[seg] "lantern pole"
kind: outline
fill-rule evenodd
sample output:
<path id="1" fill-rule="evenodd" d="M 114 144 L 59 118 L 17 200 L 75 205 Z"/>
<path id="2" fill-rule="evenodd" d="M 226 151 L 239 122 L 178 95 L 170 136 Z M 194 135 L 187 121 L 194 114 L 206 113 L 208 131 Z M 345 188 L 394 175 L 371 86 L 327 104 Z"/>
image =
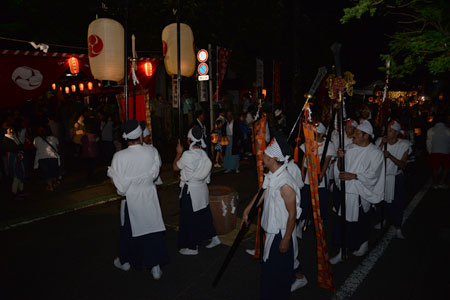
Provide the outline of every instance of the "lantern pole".
<path id="1" fill-rule="evenodd" d="M 183 123 L 181 109 L 181 57 L 180 50 L 181 52 L 180 41 L 180 0 L 178 0 L 178 5 L 176 21 L 177 21 L 177 69 L 178 67 L 177 74 L 177 96 L 178 106 L 179 128 L 179 137 L 181 140 L 183 131 L 182 129 Z"/>
<path id="2" fill-rule="evenodd" d="M 128 13 L 128 0 L 125 0 L 124 15 L 124 56 L 125 54 L 124 61 L 124 83 L 125 103 L 125 121 L 129 121 L 128 95 L 128 58 L 127 45 L 128 47 L 127 33 L 128 25 L 127 27 Z"/>
<path id="3" fill-rule="evenodd" d="M 136 119 L 136 84 L 135 80 L 136 62 L 135 43 L 135 36 L 136 35 L 132 34 L 132 60 L 133 78 L 132 92 L 133 100 L 133 119 Z"/>

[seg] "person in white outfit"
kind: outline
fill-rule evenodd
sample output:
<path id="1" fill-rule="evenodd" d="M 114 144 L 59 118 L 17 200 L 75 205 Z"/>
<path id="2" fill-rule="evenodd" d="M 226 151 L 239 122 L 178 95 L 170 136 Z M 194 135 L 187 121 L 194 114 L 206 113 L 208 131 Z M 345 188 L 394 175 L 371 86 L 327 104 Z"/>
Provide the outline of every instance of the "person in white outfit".
<path id="1" fill-rule="evenodd" d="M 450 128 L 446 124 L 445 119 L 448 118 L 448 114 L 446 115 L 444 111 L 436 116 L 436 124 L 427 131 L 427 136 L 426 145 L 430 160 L 430 165 L 432 169 L 433 189 L 441 188 L 446 189 L 448 188 L 448 174 L 450 167 Z M 439 172 L 442 167 L 442 173 L 439 177 Z"/>
<path id="2" fill-rule="evenodd" d="M 401 230 L 403 217 L 405 190 L 405 175 L 403 171 L 406 166 L 408 156 L 412 151 L 410 142 L 404 139 L 400 139 L 398 138 L 401 128 L 400 124 L 393 119 L 388 125 L 387 138 L 381 138 L 377 139 L 376 144 L 383 151 L 386 165 L 385 166 L 386 171 L 384 201 L 380 203 L 377 208 L 377 219 L 378 223 L 375 228 L 380 229 L 383 221 L 383 212 L 385 212 L 392 225 L 396 226 L 396 237 L 400 239 L 404 239 L 404 237 Z"/>
<path id="3" fill-rule="evenodd" d="M 119 256 L 114 261 L 114 266 L 124 271 L 128 271 L 132 267 L 139 269 L 143 266 L 150 269 L 154 279 L 157 280 L 161 278 L 162 274 L 161 266 L 168 263 L 169 259 L 163 235 L 165 229 L 158 197 L 154 181 L 158 178 L 161 165 L 158 155 L 151 155 L 148 149 L 142 145 L 142 130 L 137 120 L 128 120 L 123 127 L 123 136 L 129 147 L 114 154 L 111 165 L 108 169 L 107 174 L 112 180 L 117 189 L 117 193 L 125 198 L 121 203 L 120 218 Z"/>
<path id="4" fill-rule="evenodd" d="M 173 167 L 174 171 L 180 171 L 181 176 L 180 210 L 179 224 L 178 243 L 179 253 L 183 255 L 198 255 L 198 247 L 204 240 L 211 239 L 211 241 L 205 248 L 211 248 L 221 244 L 220 240 L 213 225 L 213 221 L 209 203 L 209 193 L 207 185 L 210 181 L 210 176 L 212 163 L 206 152 L 201 149 L 205 147 L 203 139 L 202 129 L 197 125 L 189 130 L 188 134 L 189 150 L 183 152 L 183 148 L 179 140 L 176 148 L 177 154 L 174 160 Z"/>
<path id="5" fill-rule="evenodd" d="M 343 223 L 341 208 L 339 208 L 335 226 L 334 227 L 334 244 L 339 247 L 343 245 L 350 250 L 357 250 L 352 253 L 356 256 L 363 256 L 368 250 L 368 240 L 370 232 L 370 216 L 369 214 L 371 205 L 379 203 L 384 197 L 385 174 L 384 159 L 383 152 L 371 142 L 371 137 L 373 140 L 373 128 L 369 121 L 365 120 L 356 128 L 353 139 L 353 144 L 348 145 L 344 152 L 341 148 L 337 154 L 338 158 L 345 157 L 345 172 L 341 170 L 340 162 L 339 158 L 335 171 L 336 185 L 340 188 L 340 181 L 345 180 L 345 215 L 345 221 Z M 342 253 L 340 248 L 339 253 L 330 259 L 330 264 L 336 264 L 342 261 Z M 342 230 L 345 230 L 345 240 L 342 242 Z"/>
<path id="6" fill-rule="evenodd" d="M 300 204 L 300 190 L 298 184 L 288 171 L 287 168 L 288 156 L 281 149 L 275 137 L 264 151 L 263 157 L 264 165 L 270 170 L 265 176 L 263 187 L 265 190 L 258 204 L 259 206 L 264 202 L 263 212 L 261 219 L 261 227 L 265 230 L 265 238 L 260 291 L 261 299 L 288 299 L 290 294 L 292 278 L 294 274 L 295 254 L 298 250 L 297 242 L 295 232 L 296 220 L 300 215 L 301 211 Z M 248 215 L 253 204 L 256 200 L 256 195 L 244 211 L 241 227 L 244 223 L 248 225 Z"/>

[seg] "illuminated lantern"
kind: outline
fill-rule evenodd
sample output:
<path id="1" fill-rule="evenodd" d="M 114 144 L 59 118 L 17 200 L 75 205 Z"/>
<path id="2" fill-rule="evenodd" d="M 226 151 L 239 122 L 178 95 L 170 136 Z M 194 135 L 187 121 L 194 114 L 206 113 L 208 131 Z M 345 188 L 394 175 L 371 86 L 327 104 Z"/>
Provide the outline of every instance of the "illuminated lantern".
<path id="1" fill-rule="evenodd" d="M 79 89 L 80 91 L 84 91 L 84 84 L 82 83 L 79 84 Z"/>
<path id="2" fill-rule="evenodd" d="M 79 63 L 78 59 L 74 57 L 71 57 L 68 59 L 69 63 L 69 67 L 72 74 L 74 75 L 79 73 Z"/>
<path id="3" fill-rule="evenodd" d="M 264 97 L 265 100 L 267 94 L 267 90 L 266 89 L 262 89 L 262 93 Z"/>
<path id="4" fill-rule="evenodd" d="M 432 115 L 428 116 L 427 122 L 428 121 L 429 123 L 433 122 L 434 117 Z"/>
<path id="5" fill-rule="evenodd" d="M 65 89 L 65 93 L 68 94 L 69 94 L 70 90 L 68 86 L 66 86 Z"/>
<path id="6" fill-rule="evenodd" d="M 414 132 L 416 136 L 422 135 L 421 134 L 421 128 L 414 128 Z"/>
<path id="7" fill-rule="evenodd" d="M 109 81 L 118 82 L 124 78 L 124 28 L 120 23 L 112 19 L 106 18 L 100 18 L 90 23 L 88 30 L 88 52 L 90 68 L 94 78 L 100 81 Z"/>
<path id="8" fill-rule="evenodd" d="M 224 146 L 228 145 L 229 143 L 228 137 L 226 136 L 222 136 L 221 141 L 220 139 L 220 144 Z"/>
<path id="9" fill-rule="evenodd" d="M 151 77 L 153 73 L 153 68 L 151 62 L 146 62 L 144 65 L 144 67 L 145 73 L 147 77 Z"/>
<path id="10" fill-rule="evenodd" d="M 62 87 L 60 86 L 59 88 L 62 93 Z"/>
<path id="11" fill-rule="evenodd" d="M 371 102 L 373 102 L 373 97 L 369 97 L 368 101 Z"/>
<path id="12" fill-rule="evenodd" d="M 377 91 L 375 95 L 378 97 L 381 95 L 380 91 Z"/>
<path id="13" fill-rule="evenodd" d="M 189 77 L 193 75 L 195 71 L 196 58 L 195 54 L 194 37 L 191 28 L 186 24 L 180 23 L 180 67 L 181 75 L 184 76 Z M 162 32 L 162 38 L 164 62 L 167 73 L 172 76 L 178 74 L 177 54 L 177 23 L 172 23 L 164 28 Z"/>
<path id="14" fill-rule="evenodd" d="M 93 83 L 92 82 L 88 82 L 88 90 L 92 90 L 93 88 Z"/>
<path id="15" fill-rule="evenodd" d="M 102 83 L 98 82 L 98 87 L 101 87 L 101 84 Z"/>
<path id="16" fill-rule="evenodd" d="M 77 86 L 73 85 L 71 87 L 72 92 L 76 92 L 76 87 Z"/>
<path id="17" fill-rule="evenodd" d="M 52 90 L 56 90 L 56 85 L 54 82 L 52 85 Z"/>

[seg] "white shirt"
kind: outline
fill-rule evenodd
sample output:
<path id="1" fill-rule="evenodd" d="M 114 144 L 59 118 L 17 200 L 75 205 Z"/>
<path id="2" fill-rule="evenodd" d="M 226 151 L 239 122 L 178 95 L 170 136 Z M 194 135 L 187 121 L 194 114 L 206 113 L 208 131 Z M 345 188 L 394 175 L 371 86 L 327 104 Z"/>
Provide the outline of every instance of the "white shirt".
<path id="1" fill-rule="evenodd" d="M 361 198 L 361 205 L 366 213 L 370 208 L 370 203 L 375 204 L 380 202 L 384 198 L 385 172 L 384 156 L 382 151 L 371 142 L 368 146 L 362 147 L 355 144 L 351 144 L 347 146 L 345 154 L 345 172 L 357 174 L 357 180 L 345 180 L 346 204 L 346 220 L 352 222 L 357 222 L 359 215 L 359 198 Z M 335 174 L 336 185 L 340 188 L 339 171 L 337 165 L 334 170 Z"/>
<path id="2" fill-rule="evenodd" d="M 336 157 L 336 150 L 334 145 L 331 141 L 328 145 L 327 153 L 326 156 Z M 318 144 L 318 151 L 319 159 L 321 159 L 323 153 L 325 142 L 325 138 L 323 143 Z M 305 184 L 308 184 L 309 186 L 309 174 L 310 173 L 306 172 L 305 180 Z M 319 188 L 324 188 L 326 187 L 324 178 L 319 185 Z M 305 144 L 301 144 L 300 148 L 305 154 Z M 305 161 L 304 165 L 307 169 L 307 159 L 305 159 Z"/>
<path id="3" fill-rule="evenodd" d="M 193 212 L 195 212 L 207 207 L 209 203 L 209 193 L 207 185 L 210 181 L 210 176 L 212 165 L 211 161 L 203 149 L 195 149 L 188 150 L 183 153 L 180 159 L 177 163 L 177 167 L 180 168 L 181 180 L 180 185 L 181 189 L 180 198 L 184 185 L 188 185 L 188 192 L 191 196 Z"/>
<path id="4" fill-rule="evenodd" d="M 285 185 L 289 186 L 296 192 L 296 218 L 299 218 L 301 214 L 300 201 L 300 190 L 294 178 L 289 173 L 287 169 L 287 165 L 283 165 L 274 173 L 269 172 L 269 173 L 265 175 L 263 186 L 266 190 L 264 200 L 264 206 L 261 221 L 261 227 L 266 231 L 266 236 L 263 259 L 265 262 L 268 258 L 270 253 L 270 249 L 275 236 L 281 231 L 282 236 L 284 237 L 286 230 L 287 221 L 289 216 L 285 203 L 281 195 L 280 189 Z M 295 227 L 292 233 L 292 238 L 294 249 L 294 253 L 298 252 Z"/>
<path id="5" fill-rule="evenodd" d="M 58 149 L 59 142 L 57 138 L 53 136 L 48 136 L 44 138 L 49 142 L 47 143 L 40 137 L 39 136 L 34 139 L 33 144 L 36 149 L 36 152 L 34 164 L 34 168 L 37 169 L 39 165 L 39 159 L 56 158 L 58 161 L 58 166 L 60 163 L 60 157 L 58 153 L 54 150 L 52 148 L 49 143 L 53 146 L 53 148 Z"/>
<path id="6" fill-rule="evenodd" d="M 385 169 L 386 167 L 385 191 L 384 200 L 390 204 L 394 198 L 395 190 L 395 176 L 403 172 L 392 160 L 388 158 L 389 159 L 385 159 L 386 163 Z M 398 139 L 396 143 L 392 145 L 387 142 L 387 151 L 398 160 L 401 160 L 406 151 L 410 155 L 412 151 L 410 142 L 406 140 L 402 139 Z M 380 147 L 383 138 L 378 138 L 376 142 L 376 146 Z M 379 148 L 384 152 L 384 145 L 383 148 Z"/>
<path id="7" fill-rule="evenodd" d="M 227 122 L 227 128 L 226 130 L 227 136 L 232 137 L 233 135 L 233 130 L 234 120 L 230 121 L 232 122 Z"/>
<path id="8" fill-rule="evenodd" d="M 119 195 L 126 196 L 126 198 L 133 237 L 141 236 L 150 233 L 164 231 L 165 229 L 154 180 L 159 177 L 160 163 L 155 155 L 151 155 L 148 149 L 140 144 L 130 146 L 125 149 L 115 153 L 111 165 L 108 169 L 107 175 L 112 179 Z M 122 201 L 121 212 L 122 225 L 124 221 L 124 209 L 125 201 Z"/>
<path id="9" fill-rule="evenodd" d="M 450 128 L 445 125 L 445 123 L 438 123 L 427 131 L 427 138 L 426 143 L 428 153 L 437 153 L 450 154 Z"/>

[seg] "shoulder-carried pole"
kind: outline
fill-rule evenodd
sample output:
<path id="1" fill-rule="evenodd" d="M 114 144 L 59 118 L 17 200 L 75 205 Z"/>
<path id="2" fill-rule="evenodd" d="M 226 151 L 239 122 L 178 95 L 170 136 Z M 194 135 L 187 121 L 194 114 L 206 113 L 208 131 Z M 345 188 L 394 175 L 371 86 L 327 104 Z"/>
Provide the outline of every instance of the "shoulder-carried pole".
<path id="1" fill-rule="evenodd" d="M 249 228 L 249 225 L 248 226 L 243 225 L 241 228 L 225 258 L 220 269 L 215 278 L 212 285 L 214 287 L 216 287 L 223 274 L 232 258 L 238 247 L 243 238 L 247 232 Z M 265 190 L 261 188 L 258 193 L 254 203 L 248 215 L 248 220 L 249 224 L 257 211 L 257 205 L 263 194 Z"/>

